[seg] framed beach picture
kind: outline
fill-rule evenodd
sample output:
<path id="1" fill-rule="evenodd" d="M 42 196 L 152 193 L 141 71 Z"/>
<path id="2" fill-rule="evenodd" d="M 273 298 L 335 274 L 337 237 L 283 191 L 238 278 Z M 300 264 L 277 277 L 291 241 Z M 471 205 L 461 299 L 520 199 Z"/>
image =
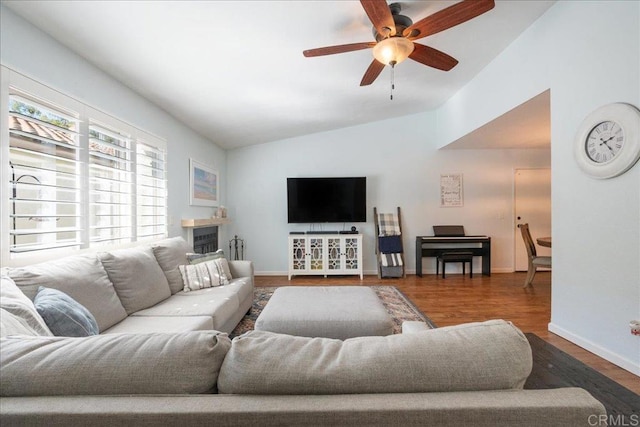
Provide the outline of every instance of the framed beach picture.
<path id="1" fill-rule="evenodd" d="M 217 206 L 219 198 L 219 177 L 217 171 L 190 158 L 190 205 L 195 206 Z"/>

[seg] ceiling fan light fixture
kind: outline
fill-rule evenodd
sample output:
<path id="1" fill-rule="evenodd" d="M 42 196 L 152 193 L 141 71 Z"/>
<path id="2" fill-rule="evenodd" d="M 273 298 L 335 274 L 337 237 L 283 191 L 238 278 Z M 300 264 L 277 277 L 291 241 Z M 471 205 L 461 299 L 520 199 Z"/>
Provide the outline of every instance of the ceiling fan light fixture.
<path id="1" fill-rule="evenodd" d="M 400 36 L 396 36 L 394 37 L 390 37 L 380 41 L 372 49 L 374 58 L 379 62 L 385 65 L 397 64 L 407 59 L 414 49 L 414 45 L 412 41 Z"/>

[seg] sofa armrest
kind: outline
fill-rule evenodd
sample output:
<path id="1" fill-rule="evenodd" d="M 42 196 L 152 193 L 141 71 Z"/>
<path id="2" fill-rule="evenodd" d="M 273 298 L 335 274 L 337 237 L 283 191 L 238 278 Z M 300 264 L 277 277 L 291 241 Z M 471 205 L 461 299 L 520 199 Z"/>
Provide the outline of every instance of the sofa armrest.
<path id="1" fill-rule="evenodd" d="M 250 277 L 252 286 L 254 283 L 254 270 L 252 261 L 240 260 L 231 260 L 228 262 L 231 273 L 234 278 L 245 277 Z"/>

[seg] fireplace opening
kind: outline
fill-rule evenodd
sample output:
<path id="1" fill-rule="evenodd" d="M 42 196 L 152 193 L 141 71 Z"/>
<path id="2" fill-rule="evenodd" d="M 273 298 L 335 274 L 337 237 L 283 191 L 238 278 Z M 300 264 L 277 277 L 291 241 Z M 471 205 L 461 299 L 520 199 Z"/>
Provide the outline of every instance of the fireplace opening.
<path id="1" fill-rule="evenodd" d="M 212 227 L 193 228 L 193 238 L 194 252 L 203 254 L 211 252 L 215 252 L 218 248 L 218 226 L 210 226 Z"/>

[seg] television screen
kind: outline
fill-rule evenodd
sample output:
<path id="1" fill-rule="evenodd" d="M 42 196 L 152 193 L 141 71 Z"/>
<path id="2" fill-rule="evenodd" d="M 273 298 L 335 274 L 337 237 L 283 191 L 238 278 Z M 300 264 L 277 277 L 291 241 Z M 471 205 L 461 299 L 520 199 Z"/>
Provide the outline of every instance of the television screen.
<path id="1" fill-rule="evenodd" d="M 366 177 L 342 177 L 340 178 L 287 178 L 288 223 L 315 223 L 366 222 Z"/>

